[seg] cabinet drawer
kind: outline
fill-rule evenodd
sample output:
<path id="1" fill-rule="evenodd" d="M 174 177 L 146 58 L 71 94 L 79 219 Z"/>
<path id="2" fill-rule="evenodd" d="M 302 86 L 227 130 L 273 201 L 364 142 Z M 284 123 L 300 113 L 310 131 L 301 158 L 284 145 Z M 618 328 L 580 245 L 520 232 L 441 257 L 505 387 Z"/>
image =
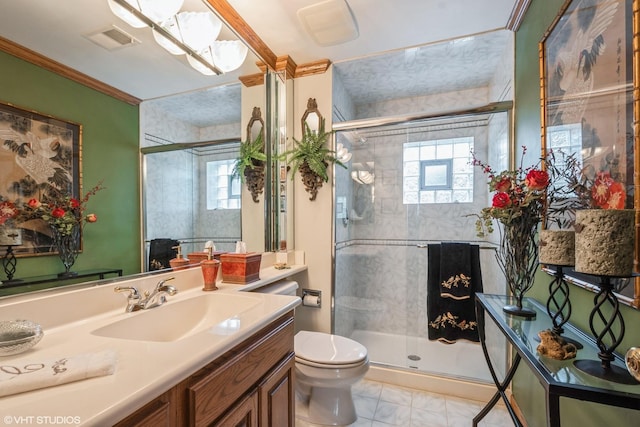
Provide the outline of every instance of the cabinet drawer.
<path id="1" fill-rule="evenodd" d="M 189 424 L 193 426 L 208 425 L 218 418 L 244 394 L 255 386 L 272 368 L 293 351 L 294 330 L 292 312 L 277 320 L 257 334 L 251 341 L 243 344 L 227 353 L 217 361 L 203 369 L 201 374 L 194 376 L 187 387 L 189 414 Z"/>

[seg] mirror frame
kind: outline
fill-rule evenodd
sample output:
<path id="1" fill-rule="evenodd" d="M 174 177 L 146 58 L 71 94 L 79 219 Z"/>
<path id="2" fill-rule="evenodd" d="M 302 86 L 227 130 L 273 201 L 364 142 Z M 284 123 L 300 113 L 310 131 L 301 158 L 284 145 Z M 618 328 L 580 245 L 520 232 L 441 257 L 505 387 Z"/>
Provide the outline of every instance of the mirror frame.
<path id="1" fill-rule="evenodd" d="M 632 114 L 632 123 L 627 123 L 628 127 L 633 129 L 633 168 L 632 172 L 634 189 L 640 188 L 640 156 L 638 152 L 640 148 L 640 71 L 638 66 L 640 59 L 640 37 L 637 30 L 639 23 L 638 13 L 640 9 L 640 0 L 632 0 L 631 10 L 626 10 L 626 0 L 619 0 L 618 6 L 622 6 L 624 15 L 625 24 L 633 24 L 628 28 L 634 28 L 630 35 L 631 40 L 625 40 L 632 46 L 631 64 L 630 80 L 632 80 L 632 87 L 625 92 L 632 92 L 633 99 L 622 105 L 630 104 L 633 110 Z M 540 97 L 541 103 L 541 154 L 544 158 L 547 151 L 547 118 L 549 99 L 548 90 L 550 86 L 547 82 L 547 71 L 546 44 L 557 25 L 565 15 L 574 0 L 566 0 L 548 29 L 543 36 L 539 44 Z M 640 196 L 634 193 L 635 227 L 634 271 L 637 275 L 640 264 Z M 633 284 L 633 293 L 631 297 L 621 296 L 620 301 L 640 310 L 640 277 L 636 276 L 630 280 Z M 597 283 L 578 273 L 569 273 L 566 278 L 571 283 L 592 291 L 598 292 Z M 612 44 L 609 49 L 613 49 L 617 46 Z M 592 63 L 595 67 L 595 58 Z"/>
<path id="2" fill-rule="evenodd" d="M 249 141 L 254 141 L 258 135 L 253 136 L 253 127 L 257 121 L 260 125 L 260 131 L 258 132 L 262 137 L 263 145 L 264 147 L 265 135 L 265 123 L 263 119 L 262 120 L 262 115 L 260 107 L 254 106 L 252 112 L 252 116 L 247 125 L 247 129 L 246 129 Z"/>
<path id="3" fill-rule="evenodd" d="M 319 128 L 322 121 L 323 117 L 318 109 L 317 102 L 315 98 L 309 98 L 307 102 L 307 107 L 301 119 L 301 128 L 304 135 L 306 130 L 304 125 L 307 124 L 307 120 L 312 118 L 310 116 L 314 114 L 317 115 L 318 119 L 317 127 L 315 129 L 310 126 L 311 130 L 317 132 Z"/>

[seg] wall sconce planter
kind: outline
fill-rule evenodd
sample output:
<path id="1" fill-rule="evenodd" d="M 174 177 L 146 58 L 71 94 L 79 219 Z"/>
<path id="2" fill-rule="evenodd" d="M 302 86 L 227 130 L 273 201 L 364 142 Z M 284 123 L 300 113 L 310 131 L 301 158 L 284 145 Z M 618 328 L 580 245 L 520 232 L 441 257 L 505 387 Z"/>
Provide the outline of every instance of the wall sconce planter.
<path id="1" fill-rule="evenodd" d="M 265 162 L 267 159 L 264 150 L 264 123 L 261 117 L 261 112 L 259 107 L 254 107 L 251 118 L 247 126 L 247 137 L 246 141 L 240 144 L 240 153 L 237 159 L 232 172 L 234 176 L 240 176 L 250 192 L 255 203 L 259 202 L 258 196 L 263 193 L 265 182 Z"/>
<path id="2" fill-rule="evenodd" d="M 315 201 L 318 190 L 328 179 L 327 169 L 330 164 L 335 163 L 346 168 L 344 164 L 336 157 L 336 153 L 327 147 L 329 139 L 333 132 L 325 132 L 325 121 L 317 108 L 317 104 L 315 98 L 309 98 L 306 110 L 302 118 L 303 137 L 299 141 L 294 138 L 294 148 L 283 153 L 280 157 L 291 167 L 293 180 L 296 170 L 300 172 L 305 189 L 310 195 L 309 200 Z"/>

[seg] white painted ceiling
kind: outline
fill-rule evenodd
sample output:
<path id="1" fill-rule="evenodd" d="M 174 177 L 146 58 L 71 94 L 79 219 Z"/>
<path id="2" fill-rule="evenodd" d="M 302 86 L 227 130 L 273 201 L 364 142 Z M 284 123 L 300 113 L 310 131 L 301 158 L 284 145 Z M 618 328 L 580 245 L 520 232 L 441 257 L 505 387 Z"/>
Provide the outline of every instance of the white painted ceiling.
<path id="1" fill-rule="evenodd" d="M 496 68 L 499 54 L 504 48 L 504 37 L 475 37 L 462 49 L 452 56 L 451 44 L 436 43 L 505 28 L 516 0 L 347 0 L 358 26 L 359 35 L 356 39 L 339 45 L 326 47 L 318 46 L 304 30 L 296 15 L 298 9 L 324 0 L 228 0 L 276 55 L 289 55 L 298 64 L 326 58 L 335 63 L 342 79 L 349 84 L 350 93 L 357 102 L 370 102 L 376 98 L 419 91 L 421 95 L 427 91 L 446 87 L 455 90 L 460 85 L 482 85 L 487 74 Z M 183 118 L 199 126 L 230 122 L 238 118 L 239 93 L 238 76 L 259 72 L 255 64 L 258 59 L 252 52 L 239 70 L 220 76 L 205 76 L 192 69 L 184 58 L 171 55 L 155 43 L 149 29 L 133 29 L 111 13 L 106 0 L 0 0 L 0 36 L 6 38 L 143 100 L 157 99 L 158 106 L 181 114 Z M 108 28 L 114 24 L 139 40 L 139 44 L 109 52 L 88 40 L 85 35 Z M 202 0 L 186 0 L 182 10 L 206 10 Z M 413 51 L 413 69 L 409 68 L 403 48 L 425 46 Z M 372 70 L 367 81 L 352 76 L 364 68 Z M 452 67 L 470 70 L 454 79 L 451 71 Z M 228 39 L 235 38 L 229 30 L 224 30 L 220 38 Z M 374 57 L 385 52 L 387 57 Z M 400 82 L 415 82 L 411 86 Z"/>

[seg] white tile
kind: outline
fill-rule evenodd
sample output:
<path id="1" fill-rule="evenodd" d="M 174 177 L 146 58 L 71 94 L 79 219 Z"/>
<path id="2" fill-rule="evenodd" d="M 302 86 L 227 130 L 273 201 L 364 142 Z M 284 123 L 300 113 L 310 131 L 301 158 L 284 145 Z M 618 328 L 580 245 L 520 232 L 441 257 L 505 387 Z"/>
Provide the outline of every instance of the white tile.
<path id="1" fill-rule="evenodd" d="M 412 398 L 412 408 L 414 408 L 436 412 L 446 412 L 446 400 L 444 396 L 439 394 L 418 391 L 413 393 Z"/>
<path id="2" fill-rule="evenodd" d="M 372 420 L 370 419 L 362 418 L 358 418 L 358 420 L 354 423 L 349 426 L 350 427 L 371 427 L 372 425 Z"/>
<path id="3" fill-rule="evenodd" d="M 382 389 L 380 400 L 383 401 L 398 404 L 398 405 L 411 406 L 412 398 L 412 391 L 410 390 L 385 384 Z"/>
<path id="4" fill-rule="evenodd" d="M 360 381 L 353 386 L 352 387 L 352 395 L 354 395 L 378 399 L 380 395 L 382 388 L 382 384 L 378 382 L 367 380 L 366 379 Z"/>
<path id="5" fill-rule="evenodd" d="M 396 426 L 406 426 L 410 424 L 411 408 L 409 407 L 387 402 L 381 400 L 378 404 L 374 417 L 374 421 L 377 421 Z"/>
<path id="6" fill-rule="evenodd" d="M 482 409 L 484 405 L 479 402 L 468 400 L 447 396 L 446 399 L 446 410 L 448 416 L 456 416 L 460 415 L 469 419 L 473 419 Z"/>
<path id="7" fill-rule="evenodd" d="M 414 407 L 411 411 L 411 427 L 448 427 L 448 422 L 447 417 L 445 411 L 437 412 L 428 411 L 423 409 L 419 409 Z"/>
<path id="8" fill-rule="evenodd" d="M 370 420 L 374 418 L 374 416 L 378 403 L 378 398 L 372 398 L 355 395 L 353 398 L 354 403 L 358 417 L 366 418 Z"/>

